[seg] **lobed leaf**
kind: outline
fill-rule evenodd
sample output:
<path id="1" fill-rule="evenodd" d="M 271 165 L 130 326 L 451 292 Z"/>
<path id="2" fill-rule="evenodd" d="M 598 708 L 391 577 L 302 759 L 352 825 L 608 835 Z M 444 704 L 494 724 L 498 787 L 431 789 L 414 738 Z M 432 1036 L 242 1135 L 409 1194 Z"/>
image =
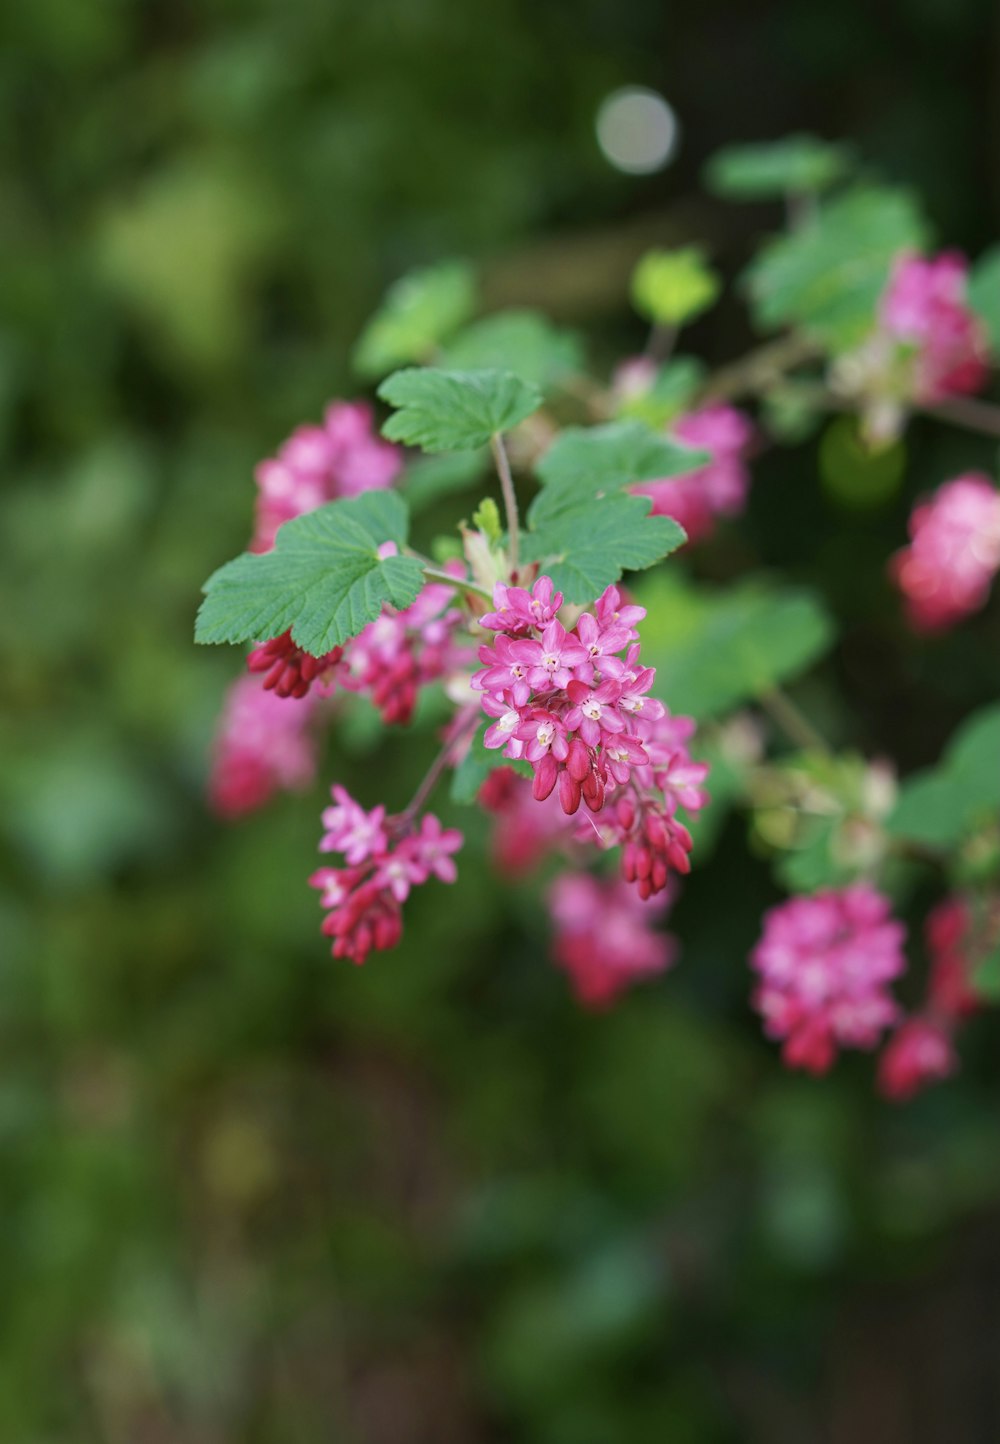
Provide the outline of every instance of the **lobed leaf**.
<path id="1" fill-rule="evenodd" d="M 587 604 L 628 571 L 642 570 L 656 563 L 681 546 L 687 539 L 684 531 L 671 517 L 649 517 L 650 498 L 618 494 L 601 497 L 590 497 L 554 510 L 540 509 L 547 495 L 544 490 L 529 509 L 528 520 L 532 530 L 523 538 L 522 551 L 525 560 L 539 562 L 570 604 Z"/>
<path id="2" fill-rule="evenodd" d="M 383 434 L 390 439 L 416 445 L 429 452 L 474 450 L 487 444 L 494 435 L 512 428 L 542 405 L 542 393 L 510 372 L 497 370 L 449 371 L 427 368 L 410 368 L 395 373 L 380 385 L 378 395 L 397 409 L 383 426 Z"/>
<path id="3" fill-rule="evenodd" d="M 576 334 L 555 326 L 541 313 L 526 309 L 507 311 L 478 320 L 461 331 L 443 350 L 441 364 L 448 369 L 467 370 L 494 368 L 510 371 L 543 391 L 568 376 L 579 373 L 583 368 L 583 348 Z"/>
<path id="4" fill-rule="evenodd" d="M 397 280 L 387 292 L 380 307 L 364 329 L 354 349 L 352 361 L 360 374 L 373 378 L 382 376 L 401 364 L 428 360 L 439 345 L 472 315 L 477 300 L 473 268 L 464 262 L 450 261 L 413 272 Z"/>
<path id="5" fill-rule="evenodd" d="M 404 500 L 392 491 L 371 491 L 355 498 L 336 501 L 284 524 L 278 532 L 274 549 L 262 555 L 246 554 L 226 564 L 209 578 L 196 623 L 195 639 L 202 643 L 264 641 L 291 630 L 293 640 L 307 652 L 317 657 L 348 641 L 379 616 L 385 603 L 401 609 L 413 602 L 423 583 L 422 567 L 416 559 L 399 555 L 381 558 L 377 549 L 389 540 L 402 547 L 406 539 L 408 515 Z"/>
<path id="6" fill-rule="evenodd" d="M 562 511 L 636 483 L 679 476 L 706 464 L 712 459 L 710 453 L 694 449 L 656 433 L 640 421 L 626 420 L 593 427 L 568 427 L 558 435 L 535 468 L 544 488 L 531 507 L 530 519 L 536 526 Z"/>
<path id="7" fill-rule="evenodd" d="M 656 324 L 673 327 L 692 319 L 712 305 L 721 291 L 721 280 L 707 264 L 699 247 L 686 247 L 673 250 L 652 250 L 642 257 L 633 271 L 630 286 L 632 301 L 639 314 Z"/>

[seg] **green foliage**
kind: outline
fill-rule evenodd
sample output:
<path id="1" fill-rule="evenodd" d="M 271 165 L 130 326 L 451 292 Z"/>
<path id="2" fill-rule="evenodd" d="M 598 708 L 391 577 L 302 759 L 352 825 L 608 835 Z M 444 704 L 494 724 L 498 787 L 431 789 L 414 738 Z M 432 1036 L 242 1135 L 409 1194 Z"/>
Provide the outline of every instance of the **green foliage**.
<path id="1" fill-rule="evenodd" d="M 376 378 L 403 364 L 430 360 L 442 342 L 469 319 L 476 306 L 476 287 L 473 269 L 463 262 L 451 261 L 413 272 L 396 281 L 388 291 L 379 309 L 369 322 L 356 345 L 353 358 L 356 369 L 365 377 Z"/>
<path id="2" fill-rule="evenodd" d="M 803 672 L 829 648 L 834 638 L 833 622 L 818 596 L 807 589 L 769 586 L 753 578 L 714 593 L 690 586 L 677 572 L 663 571 L 639 581 L 634 588 L 638 600 L 650 612 L 643 626 L 644 660 L 660 669 L 674 709 L 704 719 L 720 716 Z"/>
<path id="3" fill-rule="evenodd" d="M 415 445 L 429 452 L 475 450 L 488 443 L 492 437 L 515 426 L 534 412 L 543 402 L 539 391 L 510 372 L 497 370 L 463 371 L 412 368 L 394 373 L 379 387 L 379 395 L 397 409 L 382 429 L 389 439 Z"/>
<path id="4" fill-rule="evenodd" d="M 567 427 L 557 436 L 535 467 L 544 489 L 532 508 L 538 522 L 571 505 L 615 491 L 634 483 L 675 477 L 696 469 L 710 461 L 710 453 L 689 447 L 658 434 L 639 421 L 619 421 L 591 427 Z"/>
<path id="5" fill-rule="evenodd" d="M 1000 703 L 979 710 L 966 720 L 954 735 L 937 766 L 912 775 L 903 782 L 896 807 L 886 826 L 892 835 L 920 845 L 944 849 L 956 846 L 980 824 L 994 822 L 1000 806 Z"/>
<path id="6" fill-rule="evenodd" d="M 834 353 L 854 346 L 872 326 L 875 305 L 899 251 L 923 249 L 928 240 L 928 230 L 915 199 L 907 190 L 860 186 L 819 206 L 815 215 L 797 231 L 768 242 L 747 270 L 746 278 L 756 320 L 764 328 L 793 325 Z"/>
<path id="7" fill-rule="evenodd" d="M 515 309 L 482 318 L 464 329 L 443 348 L 439 363 L 450 370 L 472 370 L 494 368 L 509 371 L 543 391 L 583 370 L 583 349 L 579 338 L 570 331 L 557 327 L 540 312 Z"/>
<path id="8" fill-rule="evenodd" d="M 985 323 L 990 345 L 995 351 L 1000 348 L 1000 246 L 994 246 L 978 259 L 972 269 L 969 280 L 969 303 Z"/>
<path id="9" fill-rule="evenodd" d="M 520 759 L 508 759 L 502 755 L 502 749 L 486 749 L 483 744 L 483 736 L 489 723 L 483 723 L 474 736 L 470 748 L 457 768 L 452 773 L 450 792 L 451 801 L 461 804 L 469 804 L 475 801 L 480 789 L 492 771 L 499 767 L 510 767 L 526 778 L 533 777 L 533 770 L 528 763 Z"/>
<path id="10" fill-rule="evenodd" d="M 675 327 L 691 320 L 714 304 L 721 290 L 721 279 L 708 265 L 700 248 L 686 247 L 681 249 L 650 251 L 640 259 L 632 274 L 630 286 L 632 301 L 637 311 L 656 325 Z"/>
<path id="11" fill-rule="evenodd" d="M 398 555 L 380 558 L 377 549 L 388 540 L 401 547 L 406 541 L 408 514 L 404 500 L 392 491 L 371 491 L 355 498 L 333 502 L 288 522 L 279 529 L 274 550 L 260 555 L 244 554 L 219 569 L 208 580 L 196 627 L 196 640 L 203 643 L 241 642 L 274 638 L 291 628 L 292 638 L 307 652 L 317 657 L 357 635 L 367 623 L 378 618 L 385 603 L 402 609 L 414 600 L 423 582 L 422 566 L 414 558 Z"/>
<path id="12" fill-rule="evenodd" d="M 637 419 L 658 431 L 687 409 L 694 399 L 704 379 L 706 367 L 694 357 L 681 356 L 660 367 L 649 389 L 625 398 L 619 408 L 619 416 Z"/>
<path id="13" fill-rule="evenodd" d="M 820 192 L 846 177 L 854 167 L 854 158 L 850 148 L 825 142 L 808 134 L 796 134 L 774 142 L 728 147 L 712 156 L 705 169 L 705 185 L 718 196 L 734 200 L 754 200 Z"/>
<path id="14" fill-rule="evenodd" d="M 405 496 L 412 514 L 443 498 L 466 490 L 486 472 L 491 464 L 488 452 L 484 449 L 413 457 L 407 464 L 399 485 Z"/>
<path id="15" fill-rule="evenodd" d="M 687 540 L 683 529 L 669 517 L 649 517 L 650 498 L 616 494 L 595 498 L 565 496 L 561 505 L 554 504 L 543 490 L 528 512 L 530 531 L 524 538 L 522 549 L 525 560 L 539 562 L 570 604 L 589 603 L 627 571 L 641 570 L 653 565 L 681 546 Z"/>

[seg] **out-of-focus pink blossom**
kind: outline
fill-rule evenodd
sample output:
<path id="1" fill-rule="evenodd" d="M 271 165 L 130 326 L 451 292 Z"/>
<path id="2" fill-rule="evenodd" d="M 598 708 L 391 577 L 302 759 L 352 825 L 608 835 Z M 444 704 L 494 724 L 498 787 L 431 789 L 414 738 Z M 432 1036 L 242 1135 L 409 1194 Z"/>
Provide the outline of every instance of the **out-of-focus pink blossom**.
<path id="1" fill-rule="evenodd" d="M 753 432 L 749 419 L 736 409 L 724 404 L 712 404 L 681 418 L 673 427 L 673 437 L 693 448 L 710 452 L 712 459 L 708 464 L 681 476 L 637 484 L 632 489 L 635 493 L 652 497 L 652 514 L 670 516 L 684 528 L 691 542 L 702 540 L 713 533 L 718 517 L 738 515 L 744 509 L 750 482 L 750 474 L 745 458 Z"/>
<path id="2" fill-rule="evenodd" d="M 298 427 L 280 448 L 276 456 L 260 463 L 255 473 L 258 490 L 255 529 L 250 549 L 255 552 L 266 552 L 273 546 L 277 530 L 283 523 L 331 501 L 392 485 L 402 466 L 401 450 L 374 433 L 372 410 L 365 402 L 337 402 L 327 407 L 322 424 Z"/>
<path id="3" fill-rule="evenodd" d="M 566 845 L 573 837 L 573 825 L 562 810 L 554 793 L 541 804 L 534 799 L 530 781 L 510 767 L 493 768 L 479 792 L 478 801 L 495 819 L 492 841 L 493 856 L 500 870 L 512 878 L 530 874 L 550 851 Z"/>
<path id="4" fill-rule="evenodd" d="M 819 1073 L 827 1071 L 840 1047 L 874 1048 L 884 1030 L 896 1021 L 900 1011 L 887 986 L 905 970 L 903 926 L 891 918 L 889 900 L 865 883 L 838 890 L 828 890 L 790 899 L 765 913 L 763 934 L 749 959 L 760 980 L 753 999 L 769 1037 L 784 1040 L 783 1057 L 788 1065 Z"/>
<path id="5" fill-rule="evenodd" d="M 549 891 L 549 904 L 555 927 L 553 953 L 556 964 L 567 972 L 578 1001 L 590 1009 L 604 1009 L 636 982 L 667 970 L 677 958 L 678 946 L 674 938 L 655 929 L 667 910 L 668 898 L 664 892 L 654 900 L 643 900 L 621 880 L 602 880 L 585 873 L 567 873 L 556 880 Z"/>
<path id="6" fill-rule="evenodd" d="M 235 681 L 227 694 L 214 746 L 208 796 L 213 807 L 222 816 L 236 817 L 261 807 L 278 790 L 306 788 L 314 778 L 317 761 L 317 747 L 312 724 L 317 701 L 316 696 L 281 698 L 271 691 L 263 691 L 255 678 L 245 674 Z"/>
<path id="7" fill-rule="evenodd" d="M 909 524 L 911 542 L 890 560 L 890 573 L 903 594 L 909 619 L 914 628 L 927 633 L 948 628 L 983 606 L 1000 565 L 1000 492 L 985 475 L 967 474 L 946 483 L 914 509 Z"/>
<path id="8" fill-rule="evenodd" d="M 879 326 L 911 354 L 911 398 L 919 404 L 931 404 L 952 395 L 974 392 L 984 383 L 988 367 L 988 351 L 983 325 L 967 305 L 968 264 L 960 253 L 949 251 L 930 259 L 907 255 L 897 259 L 879 307 Z"/>
<path id="9" fill-rule="evenodd" d="M 906 1020 L 899 1026 L 886 1045 L 879 1059 L 878 1076 L 879 1091 L 892 1101 L 905 1101 L 915 1096 L 925 1085 L 950 1077 L 957 1068 L 957 1059 L 949 1029 L 934 1018 L 917 1016 Z"/>
<path id="10" fill-rule="evenodd" d="M 378 619 L 368 625 L 345 648 L 345 667 L 337 673 L 339 682 L 348 690 L 367 693 L 387 724 L 406 724 L 411 720 L 420 689 L 468 661 L 468 653 L 457 646 L 456 635 L 464 620 L 460 609 L 451 605 L 455 597 L 454 588 L 442 583 L 427 584 L 410 607 L 397 612 L 387 605 Z"/>
<path id="11" fill-rule="evenodd" d="M 384 805 L 366 812 L 339 784 L 333 788 L 334 805 L 323 813 L 324 834 L 320 850 L 342 852 L 346 866 L 319 868 L 308 881 L 321 892 L 321 903 L 327 911 L 322 931 L 332 939 L 332 954 L 361 965 L 372 950 L 386 950 L 396 945 L 402 934 L 401 909 L 413 886 L 423 885 L 432 875 L 450 884 L 458 875 L 452 855 L 462 847 L 463 836 L 455 829 L 444 829 L 433 814 L 424 814 L 418 824 L 407 814 L 387 818 Z"/>

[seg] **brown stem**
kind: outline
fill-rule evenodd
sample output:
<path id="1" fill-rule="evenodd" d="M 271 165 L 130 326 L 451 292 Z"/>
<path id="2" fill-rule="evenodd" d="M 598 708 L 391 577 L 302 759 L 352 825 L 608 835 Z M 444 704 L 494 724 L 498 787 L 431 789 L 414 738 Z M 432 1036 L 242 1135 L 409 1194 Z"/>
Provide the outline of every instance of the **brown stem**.
<path id="1" fill-rule="evenodd" d="M 491 439 L 491 448 L 500 480 L 507 521 L 510 565 L 512 572 L 517 572 L 519 556 L 519 520 L 517 500 L 508 458 L 501 435 L 497 433 Z"/>

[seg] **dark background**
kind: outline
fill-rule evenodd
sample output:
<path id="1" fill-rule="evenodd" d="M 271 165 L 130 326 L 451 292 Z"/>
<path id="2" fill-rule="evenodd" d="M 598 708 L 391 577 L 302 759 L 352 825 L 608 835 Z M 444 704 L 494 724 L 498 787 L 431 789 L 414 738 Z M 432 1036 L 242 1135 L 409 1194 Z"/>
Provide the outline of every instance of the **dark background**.
<path id="1" fill-rule="evenodd" d="M 853 141 L 872 171 L 920 188 L 940 238 L 975 253 L 1000 233 L 1000 16 L 987 0 L 792 0 L 778 4 L 586 0 L 188 1 L 6 0 L 0 72 L 0 441 L 4 457 L 0 587 L 0 1438 L 16 1444 L 633 1444 L 990 1442 L 999 1439 L 1000 1129 L 991 1042 L 973 1029 L 963 1078 L 900 1111 L 874 1100 L 869 1059 L 848 1059 L 822 1084 L 784 1074 L 748 1009 L 745 958 L 775 887 L 736 817 L 674 915 L 685 953 L 679 969 L 598 1019 L 578 1013 L 544 955 L 543 911 L 532 887 L 503 891 L 476 856 L 483 827 L 471 815 L 459 889 L 413 898 L 403 947 L 358 971 L 330 962 L 308 887 L 326 782 L 340 775 L 367 800 L 404 801 L 431 744 L 398 734 L 329 759 L 316 788 L 234 828 L 213 821 L 202 802 L 209 738 L 238 654 L 190 642 L 200 581 L 247 542 L 254 463 L 333 396 L 354 394 L 348 349 L 387 283 L 413 265 L 461 254 L 481 262 L 488 304 L 537 303 L 587 330 L 600 368 L 643 342 L 624 300 L 629 263 L 649 242 L 702 234 L 731 275 L 777 212 L 721 207 L 698 192 L 701 164 L 718 145 L 804 130 Z M 995 680 L 996 609 L 950 647 L 888 646 L 864 618 L 889 601 L 879 561 L 903 539 L 907 507 L 921 487 L 993 455 L 976 441 L 941 441 L 923 423 L 911 432 L 906 486 L 879 510 L 849 513 L 818 485 L 815 447 L 763 460 L 745 529 L 696 564 L 718 578 L 761 562 L 821 587 L 845 637 L 809 699 L 836 737 L 920 765 Z M 683 126 L 679 156 L 660 176 L 635 180 L 612 171 L 593 140 L 599 101 L 624 82 L 664 92 Z M 694 331 L 708 361 L 730 360 L 751 341 L 740 306 L 728 301 Z"/>

